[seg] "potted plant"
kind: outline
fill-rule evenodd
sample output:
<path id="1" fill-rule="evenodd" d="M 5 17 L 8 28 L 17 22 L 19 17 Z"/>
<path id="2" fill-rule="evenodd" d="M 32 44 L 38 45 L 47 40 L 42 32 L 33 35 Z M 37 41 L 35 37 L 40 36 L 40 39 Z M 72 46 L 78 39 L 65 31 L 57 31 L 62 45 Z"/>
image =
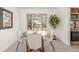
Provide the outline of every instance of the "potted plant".
<path id="1" fill-rule="evenodd" d="M 60 22 L 60 19 L 55 15 L 51 15 L 49 18 L 49 24 L 53 30 L 53 36 L 55 40 L 56 34 L 55 36 L 54 30 L 56 29 Z"/>

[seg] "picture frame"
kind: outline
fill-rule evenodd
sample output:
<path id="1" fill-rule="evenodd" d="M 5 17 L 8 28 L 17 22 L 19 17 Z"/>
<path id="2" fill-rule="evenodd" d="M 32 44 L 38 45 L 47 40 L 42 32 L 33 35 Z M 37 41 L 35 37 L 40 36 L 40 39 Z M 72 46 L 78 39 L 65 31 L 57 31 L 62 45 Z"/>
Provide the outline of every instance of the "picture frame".
<path id="1" fill-rule="evenodd" d="M 1 7 L 0 8 L 0 29 L 5 29 L 14 27 L 13 26 L 13 13 L 12 12 Z"/>

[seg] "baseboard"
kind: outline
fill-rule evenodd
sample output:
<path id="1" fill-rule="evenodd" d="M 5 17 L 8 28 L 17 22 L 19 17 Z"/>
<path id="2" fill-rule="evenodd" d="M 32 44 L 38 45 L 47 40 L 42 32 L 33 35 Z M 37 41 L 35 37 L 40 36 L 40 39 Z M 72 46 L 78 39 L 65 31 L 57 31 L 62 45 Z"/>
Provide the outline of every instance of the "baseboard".
<path id="1" fill-rule="evenodd" d="M 56 39 L 59 40 L 65 44 L 69 46 L 70 46 L 72 45 L 68 43 L 63 40 L 62 40 L 58 38 Z"/>

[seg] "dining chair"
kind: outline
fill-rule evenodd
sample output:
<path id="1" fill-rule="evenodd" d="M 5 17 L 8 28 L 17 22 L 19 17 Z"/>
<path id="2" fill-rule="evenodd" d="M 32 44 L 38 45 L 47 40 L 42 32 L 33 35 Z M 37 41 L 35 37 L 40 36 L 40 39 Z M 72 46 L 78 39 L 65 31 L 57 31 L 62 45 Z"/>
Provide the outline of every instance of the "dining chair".
<path id="1" fill-rule="evenodd" d="M 43 40 L 41 36 L 41 34 L 28 34 L 27 37 L 27 52 L 37 52 L 38 51 L 43 52 L 44 51 L 43 49 L 44 45 L 43 47 L 43 41 L 41 40 Z"/>
<path id="2" fill-rule="evenodd" d="M 17 41 L 16 52 L 19 46 L 22 41 L 22 38 L 21 40 L 22 33 L 20 29 L 18 29 L 17 32 Z"/>
<path id="3" fill-rule="evenodd" d="M 44 37 L 43 35 L 43 40 L 49 42 L 51 45 L 54 51 L 55 51 L 55 50 L 54 46 L 52 42 L 54 38 L 53 33 L 51 31 L 47 31 L 47 33 Z"/>

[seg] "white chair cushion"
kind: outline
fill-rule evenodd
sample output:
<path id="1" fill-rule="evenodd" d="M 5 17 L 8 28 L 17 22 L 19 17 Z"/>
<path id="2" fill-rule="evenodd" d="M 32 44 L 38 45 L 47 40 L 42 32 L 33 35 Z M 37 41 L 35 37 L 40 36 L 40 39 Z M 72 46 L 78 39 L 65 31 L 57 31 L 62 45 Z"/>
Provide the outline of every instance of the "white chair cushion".
<path id="1" fill-rule="evenodd" d="M 42 44 L 41 38 L 41 34 L 29 34 L 27 35 L 27 39 L 29 47 L 29 48 L 33 49 L 37 49 L 41 47 L 41 42 Z"/>

